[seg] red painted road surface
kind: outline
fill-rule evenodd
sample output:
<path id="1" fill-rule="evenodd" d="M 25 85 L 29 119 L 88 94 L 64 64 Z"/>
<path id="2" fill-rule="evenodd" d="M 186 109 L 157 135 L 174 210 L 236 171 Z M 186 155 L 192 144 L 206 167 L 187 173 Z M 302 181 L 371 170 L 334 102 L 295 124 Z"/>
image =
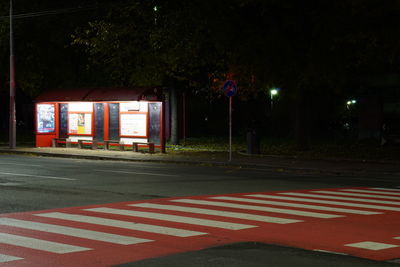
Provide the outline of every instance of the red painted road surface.
<path id="1" fill-rule="evenodd" d="M 160 199 L 48 210 L 0 215 L 0 266 L 108 266 L 201 249 L 230 243 L 251 241 L 282 245 L 312 250 L 341 253 L 374 260 L 387 260 L 400 258 L 400 189 L 380 188 L 342 188 L 295 191 L 248 193 L 180 198 Z"/>

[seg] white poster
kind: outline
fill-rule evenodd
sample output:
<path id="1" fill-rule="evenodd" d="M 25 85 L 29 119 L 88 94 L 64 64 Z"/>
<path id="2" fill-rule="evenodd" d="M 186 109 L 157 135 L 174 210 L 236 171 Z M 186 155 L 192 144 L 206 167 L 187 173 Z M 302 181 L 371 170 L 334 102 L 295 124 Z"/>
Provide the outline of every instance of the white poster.
<path id="1" fill-rule="evenodd" d="M 93 110 L 93 103 L 91 102 L 72 102 L 68 104 L 68 108 L 69 112 L 92 112 Z"/>
<path id="2" fill-rule="evenodd" d="M 69 114 L 69 120 L 68 118 L 69 126 L 68 124 L 69 133 L 72 134 L 77 134 L 78 128 L 78 114 L 74 113 L 73 114 Z"/>
<path id="3" fill-rule="evenodd" d="M 139 136 L 143 137 L 147 136 L 147 114 L 135 113 L 131 113 L 133 114 L 122 114 L 120 115 L 121 121 L 121 135 L 124 136 Z"/>
<path id="4" fill-rule="evenodd" d="M 133 102 L 120 103 L 120 112 L 137 111 L 141 110 L 140 109 L 140 102 L 136 101 L 131 101 Z"/>
<path id="5" fill-rule="evenodd" d="M 92 114 L 88 113 L 70 113 L 69 116 L 69 132 L 70 134 L 83 135 L 88 135 L 92 134 Z"/>

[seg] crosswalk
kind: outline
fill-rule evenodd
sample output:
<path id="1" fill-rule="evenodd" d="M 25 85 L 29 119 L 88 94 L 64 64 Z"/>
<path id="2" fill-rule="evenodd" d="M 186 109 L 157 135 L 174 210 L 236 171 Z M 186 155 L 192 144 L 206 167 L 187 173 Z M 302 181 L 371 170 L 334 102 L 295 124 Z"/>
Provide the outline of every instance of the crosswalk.
<path id="1" fill-rule="evenodd" d="M 95 259 L 95 266 L 108 266 L 155 257 L 229 243 L 250 241 L 280 244 L 319 251 L 327 251 L 378 260 L 384 260 L 400 258 L 400 236 L 398 225 L 400 225 L 400 189 L 390 188 L 356 188 L 319 189 L 283 192 L 265 192 L 232 194 L 163 199 L 108 204 L 12 214 L 0 214 L 0 266 L 62 266 L 61 261 L 67 266 L 92 266 Z"/>

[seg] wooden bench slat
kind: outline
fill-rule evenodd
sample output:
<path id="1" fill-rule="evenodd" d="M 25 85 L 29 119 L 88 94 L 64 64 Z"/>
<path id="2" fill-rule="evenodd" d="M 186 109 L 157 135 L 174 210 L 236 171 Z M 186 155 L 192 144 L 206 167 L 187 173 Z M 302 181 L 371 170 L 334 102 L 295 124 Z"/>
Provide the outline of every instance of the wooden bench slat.
<path id="1" fill-rule="evenodd" d="M 117 144 L 119 145 L 119 149 L 120 151 L 124 151 L 124 144 L 122 143 L 118 140 L 104 140 L 104 150 L 109 150 L 109 145 L 112 144 Z"/>
<path id="2" fill-rule="evenodd" d="M 60 142 L 61 143 L 65 143 L 67 148 L 70 148 L 71 146 L 71 142 L 69 138 L 53 138 L 52 141 L 52 147 L 59 147 Z"/>
<path id="3" fill-rule="evenodd" d="M 85 143 L 89 143 L 91 144 L 91 148 L 94 150 L 97 149 L 98 145 L 98 144 L 97 140 L 87 140 L 79 139 L 78 142 L 78 148 L 82 149 L 84 144 Z"/>
<path id="4" fill-rule="evenodd" d="M 148 142 L 133 142 L 132 145 L 132 151 L 134 152 L 138 152 L 139 150 L 139 145 L 145 145 L 149 147 L 149 153 L 154 153 L 155 151 L 155 147 L 154 143 Z"/>

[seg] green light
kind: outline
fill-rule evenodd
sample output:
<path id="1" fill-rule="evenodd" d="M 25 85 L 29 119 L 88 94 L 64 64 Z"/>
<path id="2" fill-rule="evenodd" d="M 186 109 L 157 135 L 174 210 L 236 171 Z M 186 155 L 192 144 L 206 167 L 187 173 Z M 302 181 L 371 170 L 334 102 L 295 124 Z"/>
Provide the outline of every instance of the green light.
<path id="1" fill-rule="evenodd" d="M 156 6 L 155 5 L 153 9 L 156 13 L 158 11 L 158 7 Z"/>

